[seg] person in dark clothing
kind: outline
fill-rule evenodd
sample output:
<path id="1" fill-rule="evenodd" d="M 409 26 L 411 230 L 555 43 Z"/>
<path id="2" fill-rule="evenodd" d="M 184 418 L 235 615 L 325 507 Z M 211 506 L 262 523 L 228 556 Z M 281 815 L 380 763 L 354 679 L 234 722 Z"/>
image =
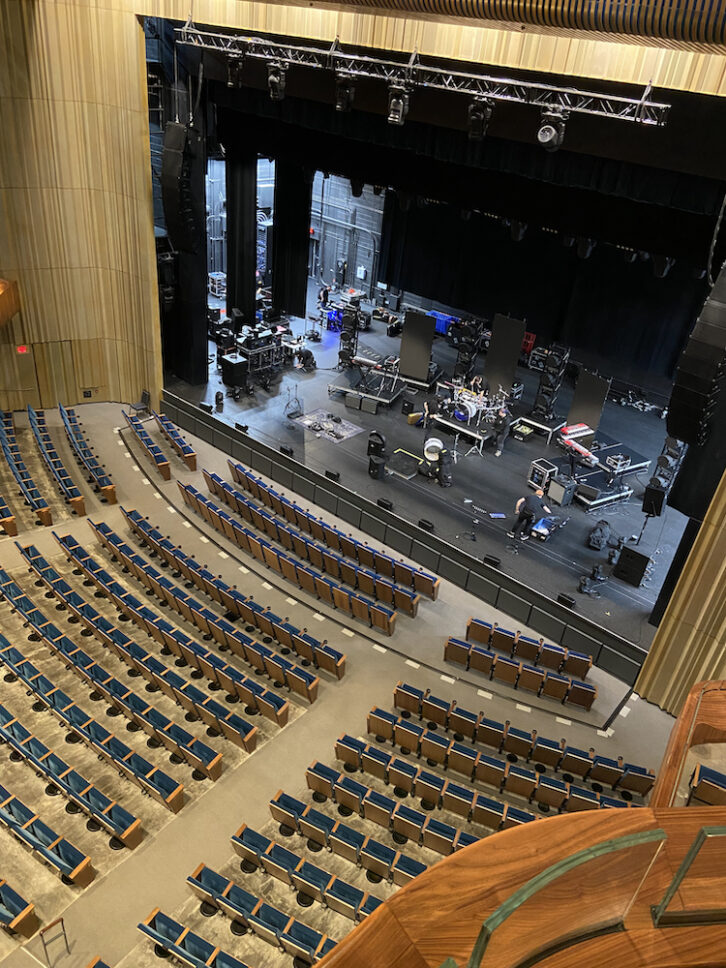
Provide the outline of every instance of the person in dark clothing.
<path id="1" fill-rule="evenodd" d="M 441 403 L 441 398 L 437 395 L 431 395 L 424 400 L 423 407 L 424 414 L 423 416 L 422 423 L 425 429 L 429 426 L 433 415 L 439 412 Z"/>
<path id="2" fill-rule="evenodd" d="M 329 300 L 330 286 L 324 284 L 319 291 L 319 295 L 318 297 L 320 308 L 324 310 L 327 306 Z"/>
<path id="3" fill-rule="evenodd" d="M 307 348 L 303 348 L 297 351 L 297 358 L 299 367 L 303 369 L 306 372 L 313 372 L 316 368 L 316 361 L 312 352 L 312 351 Z"/>
<path id="4" fill-rule="evenodd" d="M 509 433 L 511 422 L 511 418 L 506 408 L 503 407 L 499 409 L 492 425 L 496 436 L 496 450 L 494 456 L 497 457 L 501 456 L 503 445 Z"/>
<path id="5" fill-rule="evenodd" d="M 537 520 L 545 514 L 550 514 L 551 510 L 543 501 L 544 493 L 542 489 L 537 489 L 534 493 L 521 498 L 517 502 L 515 509 L 519 515 L 511 531 L 506 532 L 510 538 L 514 538 L 521 534 L 521 540 L 528 540 L 533 526 Z"/>

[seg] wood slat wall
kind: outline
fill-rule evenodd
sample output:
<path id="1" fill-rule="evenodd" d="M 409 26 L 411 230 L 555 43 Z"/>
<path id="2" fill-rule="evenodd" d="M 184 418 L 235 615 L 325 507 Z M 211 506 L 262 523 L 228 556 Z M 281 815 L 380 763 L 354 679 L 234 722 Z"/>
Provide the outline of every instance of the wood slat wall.
<path id="1" fill-rule="evenodd" d="M 691 687 L 701 680 L 726 678 L 726 473 L 712 501 L 655 637 L 635 687 L 638 694 L 674 714 L 679 713 Z"/>
<path id="2" fill-rule="evenodd" d="M 22 300 L 21 326 L 25 341 L 33 348 L 38 391 L 13 383 L 13 365 L 3 349 L 0 406 L 73 404 L 84 399 L 82 390 L 91 389 L 90 399 L 137 400 L 143 386 L 157 391 L 162 381 L 152 212 L 143 29 L 126 4 L 111 10 L 95 3 L 73 5 L 0 0 L 0 265 L 4 274 L 19 281 Z"/>

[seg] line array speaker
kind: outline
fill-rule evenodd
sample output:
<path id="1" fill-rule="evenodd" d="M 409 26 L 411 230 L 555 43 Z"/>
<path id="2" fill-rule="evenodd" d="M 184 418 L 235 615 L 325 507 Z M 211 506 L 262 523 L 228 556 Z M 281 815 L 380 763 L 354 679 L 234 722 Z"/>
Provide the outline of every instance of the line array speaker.
<path id="1" fill-rule="evenodd" d="M 554 419 L 556 402 L 570 357 L 570 349 L 561 345 L 553 344 L 548 351 L 540 376 L 539 384 L 533 409 L 531 413 L 533 417 L 548 421 Z"/>
<path id="2" fill-rule="evenodd" d="M 726 268 L 722 268 L 678 362 L 667 415 L 667 425 L 669 434 L 688 444 L 702 446 L 708 439 L 717 398 L 720 392 L 726 370 Z"/>
<path id="3" fill-rule="evenodd" d="M 167 122 L 164 134 L 161 175 L 162 200 L 167 232 L 173 247 L 178 250 L 193 253 L 198 251 L 203 239 L 203 216 L 201 199 L 197 198 L 192 186 L 192 168 L 201 140 L 197 132 L 178 122 Z"/>

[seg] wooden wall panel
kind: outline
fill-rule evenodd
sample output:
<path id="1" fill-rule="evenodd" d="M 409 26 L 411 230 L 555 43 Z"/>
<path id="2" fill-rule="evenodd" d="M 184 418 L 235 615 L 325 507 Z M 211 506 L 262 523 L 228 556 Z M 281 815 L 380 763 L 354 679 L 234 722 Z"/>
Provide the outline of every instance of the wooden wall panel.
<path id="1" fill-rule="evenodd" d="M 26 341 L 35 348 L 40 394 L 44 406 L 54 405 L 60 395 L 68 403 L 77 402 L 81 387 L 98 388 L 96 399 L 136 400 L 144 386 L 156 397 L 161 387 L 161 358 L 152 213 L 143 31 L 130 3 L 119 3 L 112 10 L 94 2 L 75 4 L 0 0 L 0 115 L 3 119 L 3 136 L 0 140 L 0 268 L 22 286 Z"/>
<path id="2" fill-rule="evenodd" d="M 726 678 L 726 474 L 724 474 L 685 565 L 635 686 L 637 693 L 671 713 L 678 714 L 691 687 L 701 680 Z"/>

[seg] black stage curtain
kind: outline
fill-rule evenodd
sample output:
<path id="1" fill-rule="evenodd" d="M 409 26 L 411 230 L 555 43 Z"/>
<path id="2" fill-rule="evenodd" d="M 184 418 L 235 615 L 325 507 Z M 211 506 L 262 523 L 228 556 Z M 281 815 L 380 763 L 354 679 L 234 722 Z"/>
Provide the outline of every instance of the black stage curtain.
<path id="1" fill-rule="evenodd" d="M 226 155 L 227 227 L 227 310 L 228 316 L 233 307 L 241 310 L 245 324 L 251 324 L 255 321 L 256 265 L 257 163 L 257 152 L 234 141 Z"/>
<path id="2" fill-rule="evenodd" d="M 275 170 L 274 219 L 272 251 L 272 301 L 274 309 L 305 318 L 308 268 L 313 171 L 298 163 L 284 158 L 277 160 Z"/>
<path id="3" fill-rule="evenodd" d="M 388 284 L 489 319 L 497 312 L 527 321 L 527 329 L 537 334 L 541 342 L 557 341 L 619 363 L 615 374 L 622 377 L 625 370 L 670 375 L 708 291 L 705 281 L 696 279 L 689 267 L 677 262 L 665 278 L 655 278 L 650 260 L 627 263 L 620 251 L 610 246 L 596 246 L 589 259 L 580 259 L 575 247 L 564 247 L 561 236 L 530 226 L 520 242 L 513 241 L 508 227 L 503 222 L 474 213 L 462 218 L 462 210 L 443 204 L 412 204 L 403 212 L 394 193 L 388 193 L 385 206 L 379 277 Z"/>

